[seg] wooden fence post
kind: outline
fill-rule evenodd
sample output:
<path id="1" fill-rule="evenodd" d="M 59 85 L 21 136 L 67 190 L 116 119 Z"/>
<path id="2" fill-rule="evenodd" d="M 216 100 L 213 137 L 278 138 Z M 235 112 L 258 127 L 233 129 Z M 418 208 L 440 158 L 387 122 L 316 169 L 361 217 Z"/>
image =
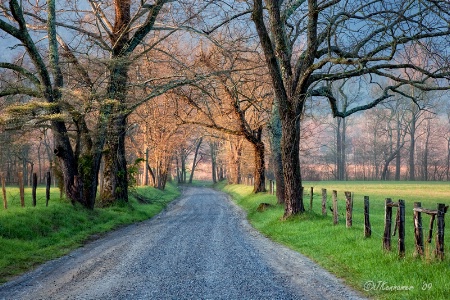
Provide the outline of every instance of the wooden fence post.
<path id="1" fill-rule="evenodd" d="M 369 216 L 369 196 L 364 196 L 364 237 L 366 237 L 366 238 L 371 236 L 371 226 Z"/>
<path id="2" fill-rule="evenodd" d="M 7 209 L 7 205 L 6 188 L 5 179 L 3 175 L 1 178 L 2 189 L 3 199 L 3 204 L 5 209 Z"/>
<path id="3" fill-rule="evenodd" d="M 311 187 L 310 190 L 310 211 L 312 211 L 313 203 L 313 187 Z"/>
<path id="4" fill-rule="evenodd" d="M 18 172 L 18 179 L 20 195 L 21 206 L 24 207 L 25 207 L 24 194 L 24 189 L 23 174 L 22 172 Z"/>
<path id="5" fill-rule="evenodd" d="M 414 225 L 415 245 L 415 255 L 422 256 L 424 253 L 423 232 L 422 225 L 422 219 L 421 212 L 416 210 L 414 210 Z M 414 208 L 421 208 L 421 202 L 414 202 Z"/>
<path id="6" fill-rule="evenodd" d="M 47 172 L 46 177 L 46 205 L 48 208 L 48 203 L 50 198 L 50 194 L 51 178 L 51 173 L 49 172 Z"/>
<path id="7" fill-rule="evenodd" d="M 338 224 L 338 210 L 337 195 L 337 191 L 335 190 L 332 191 L 333 209 L 333 224 L 336 225 Z"/>
<path id="8" fill-rule="evenodd" d="M 301 194 L 302 203 L 300 203 L 300 199 L 297 199 L 297 207 L 300 207 L 300 204 L 303 208 L 303 212 L 305 209 L 305 207 L 303 199 L 304 199 L 304 188 L 302 185 L 301 189 L 301 193 L 300 196 Z"/>
<path id="9" fill-rule="evenodd" d="M 398 221 L 398 232 L 399 234 L 398 239 L 398 247 L 399 255 L 400 257 L 404 257 L 405 253 L 405 201 L 400 199 L 398 203 L 399 220 Z"/>
<path id="10" fill-rule="evenodd" d="M 343 193 L 345 193 L 346 201 L 346 227 L 348 228 L 352 227 L 352 212 L 353 204 L 352 193 L 347 191 Z"/>
<path id="11" fill-rule="evenodd" d="M 32 206 L 35 207 L 36 205 L 36 197 L 37 181 L 37 174 L 35 173 L 33 173 L 32 184 Z"/>
<path id="12" fill-rule="evenodd" d="M 391 250 L 391 232 L 392 212 L 392 201 L 390 198 L 386 198 L 385 201 L 385 226 L 383 240 L 383 249 L 389 251 Z"/>
<path id="13" fill-rule="evenodd" d="M 322 215 L 325 216 L 327 215 L 326 203 L 327 201 L 327 190 L 323 188 L 322 189 Z"/>
<path id="14" fill-rule="evenodd" d="M 446 209 L 445 204 L 439 203 L 437 206 L 437 224 L 436 243 L 436 247 L 435 254 L 438 259 L 443 260 L 444 258 L 444 232 L 445 222 L 444 217 L 445 219 L 445 213 Z"/>

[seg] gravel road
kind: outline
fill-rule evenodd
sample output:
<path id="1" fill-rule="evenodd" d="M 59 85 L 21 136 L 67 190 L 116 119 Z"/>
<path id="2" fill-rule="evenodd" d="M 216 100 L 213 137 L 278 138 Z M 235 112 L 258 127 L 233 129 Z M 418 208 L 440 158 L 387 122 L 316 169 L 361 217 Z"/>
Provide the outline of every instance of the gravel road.
<path id="1" fill-rule="evenodd" d="M 272 242 L 255 231 L 247 222 L 244 214 L 225 194 L 206 188 L 185 188 L 181 198 L 170 204 L 166 210 L 150 220 L 122 228 L 92 242 L 64 257 L 47 263 L 33 271 L 0 286 L 0 299 L 362 299 L 359 295 L 345 286 L 337 279 L 303 256 Z"/>

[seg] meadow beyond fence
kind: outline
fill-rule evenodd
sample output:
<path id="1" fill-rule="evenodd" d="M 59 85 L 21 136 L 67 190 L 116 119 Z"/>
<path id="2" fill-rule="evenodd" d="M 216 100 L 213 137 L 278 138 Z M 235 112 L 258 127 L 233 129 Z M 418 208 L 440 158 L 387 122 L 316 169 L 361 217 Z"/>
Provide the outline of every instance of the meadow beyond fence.
<path id="1" fill-rule="evenodd" d="M 414 240 L 414 256 L 425 256 L 424 235 L 424 229 L 427 234 L 426 243 L 431 244 L 434 240 L 433 256 L 440 260 L 444 260 L 445 250 L 445 216 L 449 206 L 446 203 L 450 203 L 450 188 L 446 197 L 435 201 L 446 201 L 442 203 L 433 202 L 434 194 L 432 186 L 439 186 L 439 183 L 411 182 L 403 183 L 396 182 L 398 186 L 407 186 L 412 192 L 427 184 L 431 185 L 411 198 L 412 202 L 400 199 L 404 193 L 397 191 L 399 199 L 393 201 L 387 190 L 383 186 L 395 186 L 396 183 L 354 182 L 353 188 L 359 192 L 358 186 L 363 184 L 372 185 L 380 185 L 375 199 L 378 203 L 385 192 L 387 196 L 384 200 L 384 233 L 378 232 L 381 237 L 381 248 L 386 251 L 392 251 L 392 237 L 397 236 L 397 248 L 399 257 L 404 257 L 406 250 L 405 240 L 410 238 Z M 372 236 L 372 227 L 370 221 L 370 195 L 359 195 L 357 201 L 363 205 L 362 212 L 358 204 L 358 209 L 354 211 L 355 192 L 345 190 L 339 194 L 342 196 L 338 198 L 338 191 L 333 189 L 330 199 L 327 188 L 321 187 L 327 184 L 326 182 L 316 183 L 321 188 L 305 188 L 309 184 L 314 185 L 313 181 L 305 184 L 303 200 L 305 208 L 312 212 L 314 204 L 320 206 L 322 216 L 326 217 L 329 211 L 332 216 L 333 225 L 338 225 L 340 216 L 345 218 L 346 228 L 352 227 L 354 214 L 357 222 L 363 222 L 363 234 L 366 239 Z M 268 180 L 268 194 L 275 194 L 276 188 L 274 181 Z M 428 207 L 422 207 L 422 202 L 413 200 L 423 198 L 422 193 L 428 193 L 428 199 L 424 201 Z M 422 219 L 424 214 L 429 216 L 429 224 L 427 227 Z M 413 223 L 407 222 L 407 213 L 412 217 Z M 334 182 L 329 185 L 345 186 L 344 184 Z M 406 226 L 410 227 L 408 231 L 411 235 L 406 238 Z M 397 210 L 395 219 L 392 218 L 393 210 Z M 252 185 L 251 177 L 246 183 Z M 314 194 L 314 190 L 320 191 L 320 194 Z M 367 191 L 371 194 L 376 191 Z M 349 181 L 347 185 L 353 185 Z"/>

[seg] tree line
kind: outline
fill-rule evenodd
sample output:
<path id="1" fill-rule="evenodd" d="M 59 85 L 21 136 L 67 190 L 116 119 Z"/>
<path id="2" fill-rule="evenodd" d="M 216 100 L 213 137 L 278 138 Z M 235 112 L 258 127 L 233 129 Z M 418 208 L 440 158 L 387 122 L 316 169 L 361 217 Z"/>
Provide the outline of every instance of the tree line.
<path id="1" fill-rule="evenodd" d="M 39 163 L 46 163 L 58 170 L 65 194 L 72 201 L 93 209 L 96 201 L 111 203 L 120 199 L 127 201 L 129 185 L 140 166 L 144 168 L 143 180 L 163 189 L 175 163 L 178 180 L 187 181 L 186 163 L 190 153 L 195 157 L 190 169 L 191 175 L 202 156 L 202 144 L 207 141 L 212 174 L 218 179 L 227 176 L 233 182 L 240 181 L 244 144 L 248 145 L 253 161 L 254 192 L 264 191 L 268 164 L 277 183 L 278 202 L 285 203 L 285 218 L 304 211 L 302 188 L 302 167 L 318 170 L 319 164 L 302 163 L 311 136 L 318 127 L 313 124 L 332 115 L 335 129 L 335 161 L 330 165 L 337 179 L 349 178 L 351 163 L 347 142 L 351 136 L 349 123 L 356 121 L 360 113 L 384 105 L 384 110 L 372 110 L 377 118 L 385 115 L 386 130 L 372 127 L 373 138 L 390 140 L 374 160 L 376 176 L 388 177 L 391 161 L 403 159 L 406 143 L 414 150 L 423 113 L 433 111 L 425 98 L 433 97 L 443 99 L 448 88 L 449 3 L 431 0 L 387 1 L 277 1 L 273 0 L 233 1 L 171 1 L 167 0 L 47 1 L 28 2 L 9 0 L 1 3 L 0 28 L 4 39 L 1 46 L 7 54 L 0 60 L 1 78 L 0 86 L 2 139 L 10 139 L 16 129 L 31 133 L 38 132 Z M 22 167 L 30 165 L 25 154 L 2 153 L 2 157 L 22 157 Z M 416 175 L 415 159 L 409 161 L 410 179 Z M 2 171 L 7 173 L 18 161 L 6 166 L 3 159 Z M 417 118 L 406 119 L 406 106 Z M 227 168 L 220 152 L 228 152 Z M 354 152 L 353 167 L 361 167 Z M 364 163 L 369 163 L 368 158 L 358 158 Z"/>

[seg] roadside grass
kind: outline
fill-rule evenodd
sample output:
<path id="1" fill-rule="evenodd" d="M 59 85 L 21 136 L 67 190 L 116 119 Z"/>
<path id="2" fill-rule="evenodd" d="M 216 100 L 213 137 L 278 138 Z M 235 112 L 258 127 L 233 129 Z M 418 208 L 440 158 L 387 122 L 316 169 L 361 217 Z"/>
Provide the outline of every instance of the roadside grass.
<path id="1" fill-rule="evenodd" d="M 436 224 L 433 233 L 433 239 L 431 244 L 426 243 L 430 217 L 422 213 L 426 254 L 423 258 L 414 257 L 413 202 L 420 201 L 425 208 L 436 209 L 438 203 L 450 204 L 450 184 L 440 182 L 325 182 L 304 182 L 305 192 L 304 201 L 307 211 L 303 214 L 281 221 L 284 210 L 283 206 L 277 205 L 275 196 L 261 193 L 256 195 L 251 193 L 252 187 L 240 185 L 227 185 L 220 183 L 217 187 L 230 194 L 237 203 L 247 211 L 249 221 L 257 229 L 270 238 L 309 257 L 323 267 L 343 279 L 346 283 L 366 296 L 376 299 L 449 299 L 450 291 L 450 260 L 449 256 L 450 234 L 447 229 L 444 243 L 446 256 L 443 262 L 436 260 L 433 255 Z M 384 230 L 384 200 L 388 197 L 395 201 L 402 199 L 406 201 L 406 256 L 399 259 L 397 247 L 398 236 L 392 237 L 392 251 L 387 253 L 382 250 L 382 238 Z M 345 200 L 344 191 L 354 192 L 353 228 L 345 228 Z M 364 196 L 370 196 L 370 220 L 372 227 L 372 235 L 369 239 L 363 236 L 364 225 L 363 202 Z M 333 225 L 330 207 L 332 206 L 331 195 L 332 190 L 338 190 L 338 199 L 339 225 Z M 327 208 L 327 216 L 322 216 L 321 207 L 321 188 L 326 188 L 328 193 Z M 259 213 L 256 209 L 262 201 L 275 205 Z M 312 185 L 314 189 L 313 210 L 309 211 L 309 189 Z"/>
<path id="2" fill-rule="evenodd" d="M 171 201 L 180 195 L 177 187 L 169 183 L 164 192 L 150 187 L 137 187 L 138 193 L 153 201 L 149 204 L 140 204 L 131 194 L 129 203 L 120 202 L 110 207 L 88 210 L 78 205 L 74 206 L 64 199 L 59 199 L 59 192 L 56 188 L 52 190 L 49 206 L 45 208 L 45 187 L 37 187 L 37 206 L 32 208 L 31 188 L 25 189 L 25 208 L 20 207 L 19 189 L 14 187 L 7 187 L 8 209 L 0 208 L 0 283 L 4 283 L 12 277 L 27 271 L 44 262 L 61 256 L 106 232 L 121 226 L 148 219 L 158 213 Z"/>

